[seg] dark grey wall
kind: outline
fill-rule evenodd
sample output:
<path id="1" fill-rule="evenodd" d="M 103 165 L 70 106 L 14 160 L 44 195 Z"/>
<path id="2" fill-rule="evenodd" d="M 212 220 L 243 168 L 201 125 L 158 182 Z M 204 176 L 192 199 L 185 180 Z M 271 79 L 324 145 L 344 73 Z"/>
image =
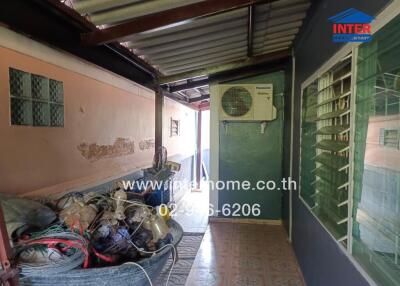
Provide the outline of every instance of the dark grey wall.
<path id="1" fill-rule="evenodd" d="M 294 177 L 298 182 L 299 176 L 299 151 L 300 121 L 300 108 L 301 84 L 326 61 L 340 49 L 341 45 L 333 43 L 331 39 L 331 26 L 327 19 L 337 13 L 350 8 L 355 8 L 371 15 L 375 15 L 384 8 L 389 0 L 321 0 L 314 1 L 305 23 L 295 44 L 296 67 L 295 80 L 295 99 L 294 112 L 295 116 L 294 137 Z M 298 198 L 298 194 L 296 191 L 293 195 L 293 246 L 308 286 L 348 286 L 369 285 L 340 249 L 336 243 L 313 216 Z"/>
<path id="2" fill-rule="evenodd" d="M 284 119 L 283 142 L 283 165 L 282 163 L 283 171 L 282 173 L 284 178 L 290 177 L 290 162 L 291 128 L 291 109 L 290 102 L 291 104 L 292 86 L 292 62 L 290 61 L 287 66 L 285 70 L 285 76 L 284 109 Z M 289 217 L 290 207 L 289 203 L 290 197 L 289 191 L 283 189 L 282 194 L 282 221 L 285 228 L 288 233 L 290 225 Z"/>

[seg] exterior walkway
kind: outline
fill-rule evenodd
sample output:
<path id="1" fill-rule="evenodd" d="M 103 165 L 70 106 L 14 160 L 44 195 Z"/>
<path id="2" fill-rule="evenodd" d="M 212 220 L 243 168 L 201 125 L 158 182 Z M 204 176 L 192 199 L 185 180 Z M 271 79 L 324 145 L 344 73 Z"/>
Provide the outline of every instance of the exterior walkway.
<path id="1" fill-rule="evenodd" d="M 208 227 L 186 283 L 187 286 L 296 286 L 301 286 L 305 285 L 303 278 L 291 246 L 287 241 L 287 236 L 285 231 L 282 226 L 225 223 L 211 223 Z"/>
<path id="2" fill-rule="evenodd" d="M 209 200 L 208 192 L 209 192 L 207 183 L 203 182 L 201 186 L 201 190 L 188 192 L 177 204 L 177 208 L 175 214 L 173 218 L 180 224 L 185 232 L 201 233 L 205 233 L 207 229 L 208 222 Z"/>

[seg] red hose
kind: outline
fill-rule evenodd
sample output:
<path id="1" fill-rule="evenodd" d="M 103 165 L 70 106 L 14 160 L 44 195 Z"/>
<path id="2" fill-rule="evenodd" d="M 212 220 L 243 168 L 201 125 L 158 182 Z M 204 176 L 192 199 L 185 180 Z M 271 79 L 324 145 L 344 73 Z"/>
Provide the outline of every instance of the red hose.
<path id="1" fill-rule="evenodd" d="M 48 247 L 52 247 L 57 244 L 64 244 L 69 248 L 75 248 L 80 250 L 84 253 L 85 257 L 83 268 L 88 268 L 89 264 L 89 256 L 88 249 L 81 243 L 77 241 L 55 238 L 40 238 L 42 239 L 31 240 L 24 243 L 27 245 L 44 244 L 48 246 Z"/>
<path id="2" fill-rule="evenodd" d="M 109 256 L 102 254 L 98 252 L 92 247 L 92 250 L 96 256 L 102 260 L 110 263 L 114 263 L 116 261 L 116 257 L 114 256 Z"/>

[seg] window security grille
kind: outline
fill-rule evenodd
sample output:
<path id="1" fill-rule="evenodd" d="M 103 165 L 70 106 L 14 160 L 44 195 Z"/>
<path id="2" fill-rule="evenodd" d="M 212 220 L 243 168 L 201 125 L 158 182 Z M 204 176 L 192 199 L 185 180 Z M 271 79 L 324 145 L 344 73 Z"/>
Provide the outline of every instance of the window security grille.
<path id="1" fill-rule="evenodd" d="M 170 137 L 177 136 L 179 136 L 180 132 L 180 122 L 179 120 L 175 120 L 172 118 L 171 117 L 170 126 Z"/>

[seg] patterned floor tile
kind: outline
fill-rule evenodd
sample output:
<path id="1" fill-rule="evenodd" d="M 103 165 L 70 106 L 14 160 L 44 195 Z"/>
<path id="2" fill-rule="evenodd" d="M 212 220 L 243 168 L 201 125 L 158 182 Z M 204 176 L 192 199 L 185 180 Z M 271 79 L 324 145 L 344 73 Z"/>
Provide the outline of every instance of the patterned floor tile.
<path id="1" fill-rule="evenodd" d="M 263 275 L 259 273 L 255 273 L 243 272 L 241 273 L 237 273 L 233 275 L 230 281 L 229 285 L 236 286 L 267 286 L 267 283 Z"/>
<path id="2" fill-rule="evenodd" d="M 213 271 L 208 270 L 210 269 L 198 268 L 192 268 L 192 270 L 187 281 L 186 285 L 195 286 L 225 286 L 226 280 L 226 278 L 225 273 L 221 272 Z"/>
<path id="3" fill-rule="evenodd" d="M 276 226 L 223 223 L 211 223 L 208 228 L 187 281 L 186 286 L 198 285 L 215 286 L 305 286 L 304 282 L 291 246 L 287 241 L 287 236 L 282 226 Z"/>
<path id="4" fill-rule="evenodd" d="M 298 275 L 290 276 L 292 275 L 273 274 L 271 275 L 272 285 L 273 286 L 301 286 L 305 285 L 302 278 Z"/>

